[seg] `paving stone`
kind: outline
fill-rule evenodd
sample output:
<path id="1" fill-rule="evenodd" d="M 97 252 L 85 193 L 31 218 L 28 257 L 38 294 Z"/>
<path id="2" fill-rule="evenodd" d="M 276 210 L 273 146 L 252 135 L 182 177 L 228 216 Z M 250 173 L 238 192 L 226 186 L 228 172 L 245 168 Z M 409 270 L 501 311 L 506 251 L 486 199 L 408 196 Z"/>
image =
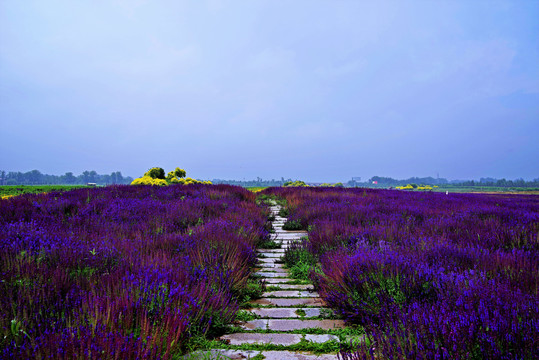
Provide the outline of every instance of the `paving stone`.
<path id="1" fill-rule="evenodd" d="M 286 278 L 267 278 L 269 279 L 265 279 L 265 282 L 269 284 L 276 284 L 285 283 L 291 281 L 295 280 L 294 279 Z"/>
<path id="2" fill-rule="evenodd" d="M 233 334 L 225 335 L 219 338 L 220 340 L 225 342 L 231 345 L 252 344 L 258 343 L 259 344 L 267 344 L 282 345 L 286 346 L 296 344 L 300 342 L 302 337 L 300 334 L 274 333 L 235 333 Z"/>
<path id="3" fill-rule="evenodd" d="M 301 309 L 305 312 L 305 318 L 314 317 L 320 316 L 322 308 L 303 308 L 305 309 Z"/>
<path id="4" fill-rule="evenodd" d="M 344 328 L 344 322 L 341 320 L 306 320 L 284 319 L 270 319 L 267 324 L 268 329 L 276 331 L 286 331 L 303 329 L 310 328 L 320 328 L 326 330 L 340 328 Z"/>
<path id="5" fill-rule="evenodd" d="M 251 359 L 262 352 L 258 350 L 233 350 L 217 349 L 213 349 L 208 351 L 197 351 L 190 354 L 185 355 L 180 359 L 189 360 L 202 360 L 200 359 L 209 360 L 223 360 L 228 359 L 232 360 Z"/>
<path id="6" fill-rule="evenodd" d="M 287 274 L 286 273 L 282 273 L 270 272 L 259 271 L 254 274 L 264 277 L 271 278 L 278 278 L 283 277 Z"/>
<path id="7" fill-rule="evenodd" d="M 282 232 L 276 232 L 271 234 L 274 238 L 279 239 L 288 239 L 299 240 L 303 237 L 306 236 L 306 232 L 305 234 L 292 233 Z"/>
<path id="8" fill-rule="evenodd" d="M 252 304 L 265 305 L 270 305 L 286 307 L 293 306 L 303 305 L 312 306 L 326 306 L 322 299 L 318 298 L 262 298 L 251 302 Z"/>
<path id="9" fill-rule="evenodd" d="M 305 334 L 305 340 L 316 343 L 323 343 L 334 340 L 335 341 L 339 342 L 339 338 L 337 336 L 328 334 L 315 335 L 311 335 L 307 334 L 306 336 Z"/>
<path id="10" fill-rule="evenodd" d="M 314 289 L 313 285 L 309 285 L 293 284 L 280 284 L 279 287 L 284 290 L 287 289 L 307 290 L 312 290 Z"/>
<path id="11" fill-rule="evenodd" d="M 271 263 L 276 264 L 274 263 L 278 260 L 277 259 L 270 257 L 266 257 L 268 258 L 258 258 L 258 261 L 262 263 Z"/>
<path id="12" fill-rule="evenodd" d="M 337 360 L 338 356 L 335 354 L 322 354 L 318 355 L 307 352 L 302 352 L 280 351 L 263 351 L 262 354 L 265 358 L 265 360 Z"/>
<path id="13" fill-rule="evenodd" d="M 296 234 L 301 235 L 303 236 L 308 235 L 308 232 L 304 230 L 282 230 L 277 233 L 292 234 Z"/>
<path id="14" fill-rule="evenodd" d="M 267 256 L 269 254 L 280 253 L 284 253 L 284 250 L 282 249 L 258 249 L 257 252 L 260 253 L 261 253 Z"/>
<path id="15" fill-rule="evenodd" d="M 303 291 L 293 290 L 283 290 L 279 291 L 274 291 L 263 293 L 262 297 L 288 297 L 292 298 L 303 297 L 319 297 L 318 293 L 314 292 Z"/>
<path id="16" fill-rule="evenodd" d="M 258 265 L 260 268 L 267 269 L 274 269 L 275 267 L 275 263 L 262 263 Z"/>
<path id="17" fill-rule="evenodd" d="M 265 258 L 268 259 L 278 260 L 279 259 L 285 254 L 283 253 L 272 253 L 268 254 L 265 254 Z M 259 259 L 261 259 L 260 257 Z M 284 252 L 284 249 L 283 250 Z"/>
<path id="18" fill-rule="evenodd" d="M 281 318 L 296 317 L 300 317 L 296 312 L 297 308 L 254 308 L 249 311 L 261 317 L 266 318 Z"/>
<path id="19" fill-rule="evenodd" d="M 274 267 L 270 268 L 263 268 L 265 269 L 259 268 L 260 273 L 261 272 L 265 272 L 275 274 L 279 274 L 279 277 L 287 276 L 288 274 L 288 270 L 280 268 Z"/>
<path id="20" fill-rule="evenodd" d="M 264 319 L 257 319 L 249 321 L 248 321 L 241 324 L 240 327 L 246 330 L 264 330 L 268 329 L 268 321 L 270 320 Z"/>

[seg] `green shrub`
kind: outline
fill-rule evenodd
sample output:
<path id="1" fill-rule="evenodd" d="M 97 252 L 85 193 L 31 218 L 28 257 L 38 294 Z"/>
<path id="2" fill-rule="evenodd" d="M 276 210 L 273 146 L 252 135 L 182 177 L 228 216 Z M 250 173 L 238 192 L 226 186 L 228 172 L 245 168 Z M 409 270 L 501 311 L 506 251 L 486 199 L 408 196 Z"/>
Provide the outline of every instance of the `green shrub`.
<path id="1" fill-rule="evenodd" d="M 286 230 L 300 230 L 304 229 L 302 225 L 300 220 L 289 220 L 283 225 L 283 229 Z"/>
<path id="2" fill-rule="evenodd" d="M 157 167 L 153 167 L 155 168 L 151 168 L 143 175 L 155 179 L 165 179 L 165 172 L 163 168 Z"/>

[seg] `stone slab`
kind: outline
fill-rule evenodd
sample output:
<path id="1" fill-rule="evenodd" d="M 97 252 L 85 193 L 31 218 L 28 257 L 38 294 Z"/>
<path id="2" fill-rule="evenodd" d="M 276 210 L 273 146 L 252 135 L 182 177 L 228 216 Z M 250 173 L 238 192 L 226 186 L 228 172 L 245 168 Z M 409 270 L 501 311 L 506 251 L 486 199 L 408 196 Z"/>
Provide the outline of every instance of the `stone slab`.
<path id="1" fill-rule="evenodd" d="M 270 319 L 266 325 L 268 329 L 276 331 L 284 331 L 297 330 L 311 328 L 320 328 L 326 330 L 334 329 L 339 328 L 344 328 L 344 321 L 340 320 L 306 320 L 284 319 Z"/>
<path id="2" fill-rule="evenodd" d="M 297 308 L 254 308 L 249 311 L 263 318 L 287 318 L 294 317 L 296 318 L 300 316 L 296 312 Z"/>
<path id="3" fill-rule="evenodd" d="M 275 263 L 262 263 L 257 266 L 263 269 L 271 269 L 275 268 Z"/>
<path id="4" fill-rule="evenodd" d="M 280 288 L 284 290 L 292 289 L 297 290 L 312 290 L 314 289 L 313 285 L 305 285 L 295 284 L 297 285 L 291 284 L 280 284 L 279 287 Z"/>
<path id="5" fill-rule="evenodd" d="M 286 278 L 267 278 L 269 279 L 265 279 L 265 282 L 269 284 L 276 284 L 285 283 L 291 281 L 295 280 L 294 279 Z"/>
<path id="6" fill-rule="evenodd" d="M 285 307 L 304 305 L 309 306 L 326 306 L 322 299 L 318 298 L 262 298 L 251 302 L 252 304 L 265 305 L 271 305 Z"/>
<path id="7" fill-rule="evenodd" d="M 311 335 L 307 334 L 306 336 L 305 334 L 305 340 L 316 343 L 324 343 L 330 341 L 335 341 L 339 342 L 339 338 L 337 336 L 328 334 L 315 335 Z"/>
<path id="8" fill-rule="evenodd" d="M 276 260 L 281 258 L 284 254 L 284 248 L 282 253 L 262 253 L 259 255 L 264 255 L 264 257 L 260 257 L 257 259 L 271 259 Z"/>
<path id="9" fill-rule="evenodd" d="M 235 350 L 215 349 L 210 350 L 202 350 L 198 351 L 185 355 L 180 359 L 185 360 L 202 360 L 200 359 L 209 360 L 228 360 L 226 359 L 234 360 L 251 359 L 260 354 L 262 352 L 258 350 Z"/>
<path id="10" fill-rule="evenodd" d="M 307 352 L 302 352 L 280 351 L 263 351 L 262 354 L 265 360 L 337 360 L 339 357 L 335 354 L 322 354 L 318 355 Z"/>
<path id="11" fill-rule="evenodd" d="M 260 253 L 268 254 L 275 253 L 284 253 L 284 250 L 282 249 L 257 249 L 257 252 Z"/>
<path id="12" fill-rule="evenodd" d="M 251 320 L 243 323 L 239 326 L 242 328 L 246 330 L 264 330 L 268 329 L 268 319 L 254 319 L 256 320 Z"/>
<path id="13" fill-rule="evenodd" d="M 294 234 L 299 234 L 303 236 L 309 235 L 308 234 L 308 232 L 304 230 L 281 230 L 283 231 L 279 231 L 279 233 Z"/>
<path id="14" fill-rule="evenodd" d="M 286 346 L 296 344 L 300 342 L 303 336 L 299 334 L 275 333 L 235 333 L 233 334 L 224 335 L 218 339 L 230 345 L 255 344 L 269 344 L 282 345 Z"/>
<path id="15" fill-rule="evenodd" d="M 302 317 L 298 314 L 298 310 L 302 310 L 305 314 L 304 319 L 320 316 L 321 308 L 286 308 L 281 307 L 277 308 L 253 308 L 248 311 L 262 318 L 272 318 L 276 319 L 283 318 L 298 318 Z"/>
<path id="16" fill-rule="evenodd" d="M 271 234 L 271 236 L 275 239 L 288 239 L 299 240 L 306 235 L 304 234 L 291 233 L 279 232 L 276 232 Z"/>
<path id="17" fill-rule="evenodd" d="M 283 290 L 279 291 L 274 291 L 263 293 L 262 297 L 288 297 L 292 298 L 305 297 L 319 297 L 319 294 L 315 292 L 304 291 L 300 290 Z"/>
<path id="18" fill-rule="evenodd" d="M 316 317 L 320 316 L 322 308 L 303 308 L 305 309 L 301 309 L 305 312 L 305 317 L 307 318 L 312 317 Z"/>
<path id="19" fill-rule="evenodd" d="M 255 275 L 258 275 L 263 277 L 272 278 L 281 278 L 287 275 L 287 273 L 282 273 L 270 272 L 258 271 L 260 272 L 256 272 Z"/>

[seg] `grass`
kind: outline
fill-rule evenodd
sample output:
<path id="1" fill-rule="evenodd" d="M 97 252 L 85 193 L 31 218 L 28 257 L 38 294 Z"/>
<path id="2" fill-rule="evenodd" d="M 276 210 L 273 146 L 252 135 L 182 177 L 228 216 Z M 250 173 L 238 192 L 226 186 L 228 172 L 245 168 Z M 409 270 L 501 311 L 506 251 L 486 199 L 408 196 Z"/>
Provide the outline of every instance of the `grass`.
<path id="1" fill-rule="evenodd" d="M 265 186 L 261 186 L 263 187 L 246 187 L 246 189 L 252 192 L 256 193 L 261 191 L 269 187 Z"/>
<path id="2" fill-rule="evenodd" d="M 276 249 L 281 248 L 281 244 L 273 240 L 266 240 L 258 244 L 258 248 L 265 249 Z"/>
<path id="3" fill-rule="evenodd" d="M 30 193 L 36 193 L 61 192 L 77 189 L 84 188 L 89 188 L 85 185 L 22 185 L 5 185 L 0 187 L 0 198 L 5 198 Z"/>

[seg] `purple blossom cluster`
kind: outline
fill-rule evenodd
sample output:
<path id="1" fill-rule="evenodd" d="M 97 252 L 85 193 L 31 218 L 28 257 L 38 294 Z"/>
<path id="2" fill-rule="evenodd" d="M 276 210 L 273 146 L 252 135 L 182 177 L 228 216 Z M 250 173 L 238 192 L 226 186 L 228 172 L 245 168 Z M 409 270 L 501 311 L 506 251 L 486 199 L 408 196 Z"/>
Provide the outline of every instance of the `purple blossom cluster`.
<path id="1" fill-rule="evenodd" d="M 205 335 L 217 326 L 232 322 L 238 309 L 238 300 L 245 289 L 256 260 L 255 245 L 269 236 L 265 228 L 268 210 L 257 205 L 254 194 L 241 188 L 224 185 L 187 185 L 163 187 L 143 186 L 112 186 L 104 188 L 75 190 L 68 192 L 18 196 L 0 202 L 0 358 L 117 359 L 168 359 L 181 352 L 189 337 Z"/>
<path id="2" fill-rule="evenodd" d="M 290 213 L 289 220 L 299 222 L 309 231 L 309 239 L 302 246 L 320 260 L 322 271 L 311 274 L 320 294 L 348 323 L 362 325 L 366 330 L 366 339 L 351 352 L 343 351 L 340 355 L 344 360 L 378 359 L 538 359 L 539 352 L 539 196 L 470 194 L 419 193 L 385 190 L 310 188 L 272 188 L 265 192 L 286 199 Z"/>

